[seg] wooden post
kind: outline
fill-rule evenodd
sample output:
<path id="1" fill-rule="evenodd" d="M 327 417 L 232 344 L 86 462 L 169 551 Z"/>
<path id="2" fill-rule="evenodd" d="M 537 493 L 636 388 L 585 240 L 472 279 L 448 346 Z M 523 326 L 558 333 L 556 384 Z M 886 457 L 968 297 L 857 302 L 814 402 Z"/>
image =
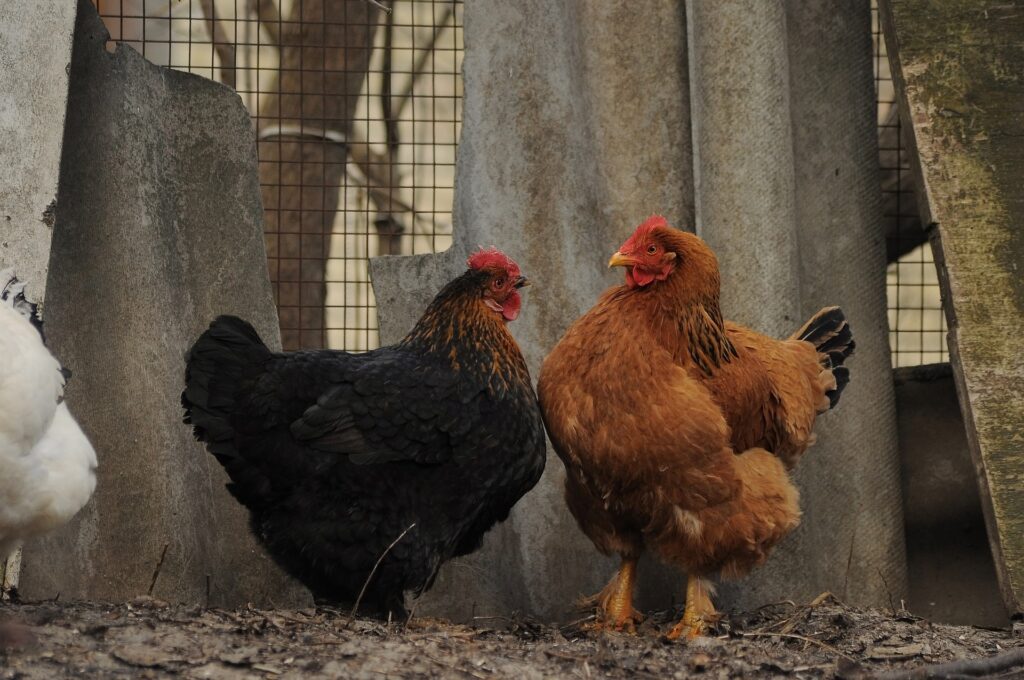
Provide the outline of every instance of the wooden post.
<path id="1" fill-rule="evenodd" d="M 922 222 L 928 226 L 948 320 L 950 353 L 969 442 L 978 476 L 988 530 L 1001 588 L 1011 616 L 1024 612 L 1024 299 L 1024 41 L 1024 0 L 880 0 L 880 8 L 903 124 L 910 132 Z"/>

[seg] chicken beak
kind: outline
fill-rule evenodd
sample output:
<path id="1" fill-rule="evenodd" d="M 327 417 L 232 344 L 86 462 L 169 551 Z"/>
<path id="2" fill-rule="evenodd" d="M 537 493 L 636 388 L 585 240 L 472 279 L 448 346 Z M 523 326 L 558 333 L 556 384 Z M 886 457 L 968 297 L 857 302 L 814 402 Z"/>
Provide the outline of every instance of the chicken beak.
<path id="1" fill-rule="evenodd" d="M 518 289 L 527 286 L 531 285 L 531 282 L 524 276 L 519 276 L 514 282 L 513 286 Z"/>
<path id="2" fill-rule="evenodd" d="M 620 252 L 616 252 L 611 258 L 608 263 L 608 267 L 625 266 L 631 266 L 636 262 L 630 257 Z"/>

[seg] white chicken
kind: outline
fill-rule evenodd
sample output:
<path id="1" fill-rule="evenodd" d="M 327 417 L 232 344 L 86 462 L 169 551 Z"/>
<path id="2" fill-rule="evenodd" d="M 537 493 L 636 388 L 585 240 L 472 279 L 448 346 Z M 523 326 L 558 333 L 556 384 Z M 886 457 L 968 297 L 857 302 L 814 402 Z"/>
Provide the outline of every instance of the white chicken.
<path id="1" fill-rule="evenodd" d="M 36 305 L 26 299 L 23 284 L 8 270 L 0 274 L 0 429 L 0 567 L 24 540 L 60 526 L 77 513 L 88 501 L 95 489 L 97 460 L 94 449 L 70 413 L 62 397 L 66 373 L 45 346 Z"/>

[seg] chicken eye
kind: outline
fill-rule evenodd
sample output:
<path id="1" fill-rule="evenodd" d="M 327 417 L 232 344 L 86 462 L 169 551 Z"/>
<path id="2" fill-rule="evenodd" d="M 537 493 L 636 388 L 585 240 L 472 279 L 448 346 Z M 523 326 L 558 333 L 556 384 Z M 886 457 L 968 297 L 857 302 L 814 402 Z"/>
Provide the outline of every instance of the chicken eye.
<path id="1" fill-rule="evenodd" d="M 503 277 L 499 277 L 493 281 L 493 287 L 499 289 L 504 287 L 506 283 L 506 279 Z"/>
<path id="2" fill-rule="evenodd" d="M 653 245 L 648 246 L 647 251 L 648 255 L 653 255 L 657 253 L 658 248 L 657 246 L 652 244 Z"/>

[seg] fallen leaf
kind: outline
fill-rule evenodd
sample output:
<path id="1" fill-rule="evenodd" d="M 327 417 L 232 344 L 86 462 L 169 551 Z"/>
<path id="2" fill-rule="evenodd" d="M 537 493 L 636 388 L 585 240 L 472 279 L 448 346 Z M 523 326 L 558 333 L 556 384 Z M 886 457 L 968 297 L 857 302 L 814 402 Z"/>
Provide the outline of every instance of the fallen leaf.
<path id="1" fill-rule="evenodd" d="M 175 663 L 183 663 L 183 659 L 170 655 L 156 647 L 142 644 L 127 644 L 113 648 L 110 653 L 113 657 L 126 664 L 139 667 L 154 668 Z"/>

